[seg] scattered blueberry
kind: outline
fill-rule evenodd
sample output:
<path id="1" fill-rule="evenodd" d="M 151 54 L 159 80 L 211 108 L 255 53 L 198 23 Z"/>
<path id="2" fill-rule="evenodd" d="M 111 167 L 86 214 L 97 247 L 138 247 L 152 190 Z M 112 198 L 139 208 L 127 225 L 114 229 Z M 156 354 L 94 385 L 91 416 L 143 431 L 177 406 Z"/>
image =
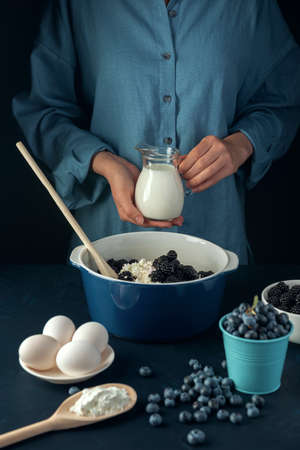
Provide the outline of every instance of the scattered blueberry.
<path id="1" fill-rule="evenodd" d="M 207 421 L 208 417 L 207 413 L 203 411 L 199 410 L 198 410 L 193 413 L 194 420 L 198 423 L 203 423 Z"/>
<path id="2" fill-rule="evenodd" d="M 233 394 L 230 398 L 229 401 L 232 406 L 241 406 L 243 404 L 243 400 L 241 396 L 237 394 Z"/>
<path id="3" fill-rule="evenodd" d="M 265 399 L 262 397 L 256 394 L 251 397 L 251 399 L 253 404 L 257 407 L 261 409 L 265 404 Z"/>
<path id="4" fill-rule="evenodd" d="M 180 412 L 178 418 L 179 422 L 184 423 L 188 423 L 192 422 L 193 416 L 191 412 L 186 410 L 184 410 Z"/>
<path id="5" fill-rule="evenodd" d="M 229 413 L 228 411 L 224 409 L 220 409 L 219 411 L 218 409 L 216 416 L 218 420 L 223 421 L 227 420 L 229 417 Z"/>
<path id="6" fill-rule="evenodd" d="M 71 386 L 68 391 L 68 394 L 71 395 L 72 395 L 80 391 L 80 389 L 76 386 Z"/>
<path id="7" fill-rule="evenodd" d="M 139 368 L 139 374 L 144 377 L 148 377 L 152 375 L 152 369 L 148 366 L 143 366 Z"/>
<path id="8" fill-rule="evenodd" d="M 227 377 L 225 379 L 224 377 L 221 383 L 222 387 L 229 387 L 229 388 L 233 387 L 234 383 L 232 379 Z"/>
<path id="9" fill-rule="evenodd" d="M 165 406 L 168 407 L 175 407 L 175 399 L 171 398 L 165 398 L 164 403 Z"/>
<path id="10" fill-rule="evenodd" d="M 163 420 L 161 415 L 157 413 L 153 413 L 155 414 L 151 414 L 149 418 L 149 422 L 151 426 L 158 426 L 162 424 Z"/>
<path id="11" fill-rule="evenodd" d="M 188 364 L 191 368 L 195 365 L 193 364 L 197 364 L 199 363 L 197 359 L 191 358 L 188 363 Z"/>
<path id="12" fill-rule="evenodd" d="M 176 395 L 175 394 L 174 389 L 170 387 L 166 387 L 168 388 L 165 388 L 163 393 L 164 397 L 165 398 L 169 398 L 174 399 Z"/>
<path id="13" fill-rule="evenodd" d="M 249 418 L 255 418 L 259 416 L 260 415 L 260 411 L 257 407 L 253 405 L 252 407 L 248 407 L 246 410 L 246 413 Z"/>
<path id="14" fill-rule="evenodd" d="M 186 392 L 182 392 L 180 395 L 180 400 L 183 404 L 184 403 L 190 402 L 190 395 Z"/>
<path id="15" fill-rule="evenodd" d="M 196 445 L 204 443 L 206 439 L 206 435 L 205 434 L 202 430 L 198 429 L 194 429 L 190 431 L 189 431 L 186 438 L 188 444 L 192 445 Z"/>
<path id="16" fill-rule="evenodd" d="M 206 413 L 208 417 L 210 415 L 212 411 L 210 407 L 207 405 L 203 405 L 205 406 L 200 407 L 200 411 L 202 411 Z"/>
<path id="17" fill-rule="evenodd" d="M 237 412 L 237 413 L 234 412 L 230 414 L 229 419 L 231 423 L 236 424 L 240 424 L 242 422 L 243 418 L 242 414 Z"/>
<path id="18" fill-rule="evenodd" d="M 148 403 L 146 406 L 145 411 L 149 414 L 158 413 L 159 409 L 160 409 L 158 404 L 156 403 Z"/>
<path id="19" fill-rule="evenodd" d="M 159 403 L 161 401 L 161 397 L 160 394 L 156 393 L 152 394 L 149 394 L 147 399 L 149 403 Z"/>
<path id="20" fill-rule="evenodd" d="M 213 411 L 217 411 L 218 410 L 220 406 L 218 400 L 216 398 L 212 398 L 208 401 L 208 405 Z"/>

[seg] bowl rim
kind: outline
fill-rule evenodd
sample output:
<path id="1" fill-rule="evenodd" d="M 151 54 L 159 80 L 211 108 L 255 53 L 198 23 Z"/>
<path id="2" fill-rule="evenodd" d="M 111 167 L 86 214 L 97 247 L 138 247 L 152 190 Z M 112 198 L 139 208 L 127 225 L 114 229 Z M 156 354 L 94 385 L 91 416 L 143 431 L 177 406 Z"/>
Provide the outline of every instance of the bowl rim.
<path id="1" fill-rule="evenodd" d="M 120 237 L 122 236 L 147 234 L 151 233 L 167 235 L 178 235 L 189 238 L 192 238 L 216 248 L 221 251 L 222 251 L 226 259 L 226 263 L 222 270 L 220 270 L 207 277 L 201 278 L 194 280 L 169 283 L 150 282 L 150 283 L 133 282 L 129 281 L 116 279 L 109 277 L 103 275 L 94 271 L 85 264 L 82 259 L 83 255 L 88 252 L 87 248 L 83 244 L 79 256 L 80 266 L 87 271 L 98 278 L 112 281 L 122 283 L 126 283 L 127 285 L 136 286 L 147 288 L 155 286 L 157 287 L 166 286 L 177 286 L 194 283 L 194 284 L 199 283 L 208 279 L 211 279 L 223 273 L 229 262 L 229 257 L 226 251 L 220 246 L 212 242 L 199 237 L 182 233 L 167 232 L 153 231 L 140 231 L 136 232 L 122 233 L 106 236 L 97 240 L 92 242 L 92 244 L 101 240 L 108 240 L 116 236 Z"/>
<path id="2" fill-rule="evenodd" d="M 219 327 L 223 334 L 224 334 L 231 337 L 230 338 L 240 341 L 258 344 L 265 343 L 270 343 L 277 342 L 281 341 L 285 339 L 289 339 L 290 336 L 294 330 L 294 326 L 292 322 L 291 324 L 291 328 L 289 332 L 285 335 L 277 338 L 260 340 L 258 339 L 249 339 L 236 336 L 233 335 L 229 333 L 225 330 L 223 326 L 223 322 L 230 313 L 228 313 L 226 314 L 220 318 L 219 323 Z"/>
<path id="3" fill-rule="evenodd" d="M 281 280 L 276 282 L 275 282 L 267 286 L 262 290 L 261 295 L 262 301 L 266 304 L 270 304 L 267 300 L 267 299 L 266 295 L 268 290 L 269 290 L 280 282 L 289 283 L 294 283 L 295 281 L 295 285 L 298 284 L 300 285 L 300 280 Z M 282 310 L 279 308 L 272 305 L 278 312 L 283 312 L 292 317 L 293 318 L 299 318 L 300 321 L 300 314 L 298 314 Z"/>

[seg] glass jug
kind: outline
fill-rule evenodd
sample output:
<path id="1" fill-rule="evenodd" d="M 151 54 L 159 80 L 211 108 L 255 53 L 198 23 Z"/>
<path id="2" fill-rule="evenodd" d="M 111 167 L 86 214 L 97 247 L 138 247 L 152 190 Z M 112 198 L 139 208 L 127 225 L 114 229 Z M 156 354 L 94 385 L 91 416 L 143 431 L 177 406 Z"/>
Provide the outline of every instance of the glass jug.
<path id="1" fill-rule="evenodd" d="M 137 207 L 146 218 L 156 220 L 171 220 L 181 215 L 184 202 L 184 191 L 182 181 L 177 169 L 178 165 L 179 149 L 169 146 L 163 146 L 159 147 L 146 145 L 139 145 L 135 148 L 141 153 L 143 162 L 143 168 L 136 183 L 135 194 L 135 203 Z"/>

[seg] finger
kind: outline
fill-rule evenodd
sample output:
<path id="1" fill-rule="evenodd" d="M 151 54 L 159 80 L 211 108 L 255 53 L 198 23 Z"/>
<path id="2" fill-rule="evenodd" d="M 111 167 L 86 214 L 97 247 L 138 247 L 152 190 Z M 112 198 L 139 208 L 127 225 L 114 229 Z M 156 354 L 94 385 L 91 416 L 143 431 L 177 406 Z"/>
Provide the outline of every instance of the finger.
<path id="1" fill-rule="evenodd" d="M 209 149 L 203 156 L 198 159 L 195 163 L 183 176 L 185 180 L 190 180 L 196 176 L 207 168 L 212 164 L 219 158 L 221 151 L 220 147 L 216 146 L 214 146 Z"/>
<path id="2" fill-rule="evenodd" d="M 144 224 L 141 226 L 150 227 L 168 228 L 170 228 L 173 226 L 172 222 L 168 221 L 161 221 L 157 220 L 145 219 Z"/>
<path id="3" fill-rule="evenodd" d="M 115 201 L 118 212 L 121 220 L 125 221 L 129 221 L 132 223 L 139 225 L 143 225 L 145 219 L 141 212 L 137 209 L 133 203 L 131 198 L 130 197 L 126 198 L 123 197 L 121 200 L 119 197 L 119 199 Z"/>
<path id="4" fill-rule="evenodd" d="M 192 192 L 194 193 L 201 192 L 211 187 L 223 179 L 230 175 L 231 175 L 225 167 L 224 167 L 213 176 L 204 182 L 194 188 L 193 188 Z"/>
<path id="5" fill-rule="evenodd" d="M 193 190 L 195 187 L 201 184 L 207 180 L 211 178 L 224 167 L 225 167 L 225 164 L 223 159 L 219 157 L 216 161 L 213 162 L 210 166 L 205 169 L 200 173 L 199 173 L 193 178 L 189 180 L 186 184 L 187 187 Z"/>
<path id="6" fill-rule="evenodd" d="M 184 176 L 185 173 L 194 165 L 196 161 L 208 151 L 213 144 L 214 140 L 213 139 L 209 139 L 209 137 L 204 137 L 200 142 L 197 146 L 196 146 L 187 154 L 185 159 L 180 163 L 179 170 L 180 174 Z"/>
<path id="7" fill-rule="evenodd" d="M 179 217 L 173 219 L 172 222 L 175 226 L 182 226 L 182 225 L 184 221 L 184 220 L 183 216 L 179 216 Z"/>

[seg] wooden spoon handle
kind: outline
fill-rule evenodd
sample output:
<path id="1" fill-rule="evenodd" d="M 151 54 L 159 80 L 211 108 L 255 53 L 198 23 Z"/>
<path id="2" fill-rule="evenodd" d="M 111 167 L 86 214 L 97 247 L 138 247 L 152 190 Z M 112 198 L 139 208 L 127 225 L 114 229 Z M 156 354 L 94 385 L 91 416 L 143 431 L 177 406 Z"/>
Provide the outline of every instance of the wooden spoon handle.
<path id="1" fill-rule="evenodd" d="M 0 435 L 0 448 L 3 448 L 7 446 L 11 445 L 15 443 L 29 438 L 55 429 L 54 423 L 51 419 L 47 419 L 24 427 L 5 433 Z"/>
<path id="2" fill-rule="evenodd" d="M 50 195 L 53 199 L 71 226 L 82 242 L 88 250 L 94 259 L 97 266 L 101 274 L 114 278 L 117 278 L 117 274 L 112 269 L 93 247 L 89 239 L 76 220 L 46 177 L 34 160 L 22 142 L 17 142 L 16 146 L 31 168 L 44 186 L 48 191 Z"/>

